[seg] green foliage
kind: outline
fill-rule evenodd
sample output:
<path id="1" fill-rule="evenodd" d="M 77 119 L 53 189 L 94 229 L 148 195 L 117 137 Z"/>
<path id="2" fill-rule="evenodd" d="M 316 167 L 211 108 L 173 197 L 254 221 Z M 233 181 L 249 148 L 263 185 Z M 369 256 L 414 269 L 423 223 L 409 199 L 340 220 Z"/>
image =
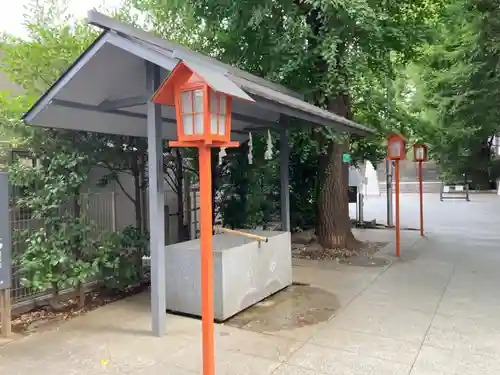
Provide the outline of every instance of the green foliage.
<path id="1" fill-rule="evenodd" d="M 319 157 L 317 146 L 315 142 L 311 138 L 311 133 L 296 131 L 291 134 L 292 151 L 290 157 L 290 220 L 292 228 L 313 228 L 316 224 L 316 210 L 318 187 L 318 179 Z"/>
<path id="2" fill-rule="evenodd" d="M 20 163 L 13 165 L 10 170 L 11 182 L 18 187 L 24 187 L 27 194 L 16 201 L 20 206 L 28 208 L 33 219 L 40 224 L 40 228 L 34 231 L 28 231 L 20 234 L 20 238 L 27 246 L 19 256 L 18 262 L 26 285 L 38 290 L 52 288 L 57 291 L 69 287 L 75 287 L 98 276 L 112 289 L 123 289 L 140 281 L 142 276 L 142 264 L 136 260 L 147 253 L 148 238 L 141 234 L 140 228 L 128 227 L 121 232 L 111 233 L 103 232 L 96 236 L 96 228 L 80 213 L 86 211 L 79 205 L 78 196 L 82 186 L 86 183 L 90 165 L 88 156 L 68 151 L 60 143 L 60 149 L 52 155 L 42 153 L 38 165 L 33 167 Z"/>
<path id="3" fill-rule="evenodd" d="M 86 182 L 88 173 L 88 160 L 86 156 L 65 150 L 62 144 L 58 153 L 40 158 L 37 166 L 28 166 L 22 163 L 14 164 L 10 169 L 9 176 L 13 185 L 24 189 L 25 195 L 17 200 L 18 206 L 28 209 L 31 214 L 31 218 L 40 224 L 40 229 L 25 233 L 21 236 L 26 239 L 26 249 L 21 254 L 18 262 L 26 284 L 38 290 L 43 290 L 50 287 L 57 291 L 63 288 L 76 286 L 88 280 L 96 271 L 91 262 L 94 245 L 91 235 L 93 228 L 81 214 L 81 209 L 78 195 L 82 185 Z"/>
<path id="4" fill-rule="evenodd" d="M 142 276 L 142 267 L 137 261 L 138 257 L 142 260 L 143 255 L 148 255 L 148 234 L 144 235 L 138 228 L 128 226 L 120 232 L 108 233 L 103 235 L 97 249 L 97 253 L 94 261 L 94 265 L 99 271 L 99 279 L 103 281 L 108 288 L 114 290 L 123 290 L 128 287 L 136 285 L 143 281 Z"/>
<path id="5" fill-rule="evenodd" d="M 260 225 L 264 226 L 277 217 L 279 210 L 278 206 L 279 198 L 279 157 L 274 153 L 272 160 L 264 160 L 267 138 L 260 135 L 253 135 L 253 164 L 248 163 L 248 144 L 234 150 L 227 150 L 228 154 L 220 171 L 220 187 L 216 201 L 216 207 L 220 207 L 220 211 L 224 224 L 236 228 L 253 228 Z M 274 151 L 277 145 L 275 143 Z"/>
<path id="6" fill-rule="evenodd" d="M 75 287 L 91 279 L 96 274 L 97 270 L 89 260 L 94 243 L 89 239 L 94 226 L 86 224 L 84 218 L 76 218 L 66 214 L 59 217 L 59 222 L 52 220 L 52 224 L 45 226 L 34 231 L 21 234 L 22 238 L 26 236 L 26 250 L 19 254 L 18 262 L 23 277 L 23 284 L 38 291 L 42 291 L 53 288 L 56 292 L 69 287 Z M 84 249 L 83 257 L 71 251 L 75 246 L 79 246 L 79 250 Z"/>
<path id="7" fill-rule="evenodd" d="M 413 68 L 411 76 L 414 80 L 417 91 L 412 101 L 413 110 L 427 123 L 420 130 L 421 137 L 429 141 L 432 153 L 441 166 L 443 174 L 449 178 L 460 179 L 464 173 L 474 180 L 474 184 L 488 184 L 488 180 L 498 177 L 494 173 L 497 169 L 491 167 L 491 137 L 500 131 L 500 112 L 496 99 L 500 92 L 500 82 L 497 71 L 500 55 L 499 51 L 500 39 L 498 32 L 500 25 L 500 5 L 499 1 L 471 0 L 457 0 L 450 3 L 441 14 L 434 41 L 424 49 L 422 58 Z"/>
<path id="8" fill-rule="evenodd" d="M 25 126 L 21 122 L 21 117 L 28 105 L 24 95 L 17 95 L 9 91 L 0 91 L 0 143 L 7 148 L 23 148 L 26 144 L 26 140 L 30 138 L 33 130 Z"/>
<path id="9" fill-rule="evenodd" d="M 30 1 L 25 10 L 25 26 L 27 38 L 4 34 L 1 39 L 2 58 L 0 68 L 18 89 L 13 92 L 0 92 L 0 141 L 5 143 L 7 148 L 16 147 L 30 150 L 30 154 L 37 162 L 36 166 L 28 166 L 16 162 L 10 169 L 10 176 L 15 189 L 25 191 L 15 202 L 39 229 L 17 233 L 15 237 L 23 250 L 17 259 L 26 284 L 38 290 L 51 288 L 57 293 L 62 288 L 79 286 L 93 277 L 106 274 L 106 281 L 113 282 L 122 287 L 142 276 L 141 259 L 146 247 L 140 232 L 142 207 L 136 206 L 138 213 L 136 222 L 139 229 L 128 228 L 121 233 L 97 233 L 97 229 L 84 214 L 88 210 L 81 205 L 80 193 L 87 184 L 87 176 L 93 167 L 99 166 L 109 169 L 108 181 L 101 181 L 105 185 L 114 179 L 121 187 L 118 174 L 130 172 L 137 181 L 138 190 L 147 186 L 141 179 L 144 175 L 137 161 L 145 160 L 146 146 L 143 139 L 85 132 L 77 132 L 58 129 L 44 129 L 25 126 L 20 120 L 22 115 L 98 36 L 97 31 L 82 21 L 74 19 L 67 11 L 65 0 L 49 0 L 44 2 Z M 134 24 L 138 20 L 130 15 L 130 8 L 125 5 L 114 16 Z M 120 267 L 116 272 L 106 265 L 110 259 Z M 115 259 L 123 249 L 124 259 Z M 136 203 L 137 195 L 128 197 Z"/>
<path id="10" fill-rule="evenodd" d="M 420 46 L 427 41 L 432 33 L 436 15 L 444 1 L 438 0 L 403 1 L 393 4 L 386 1 L 276 0 L 260 0 L 249 2 L 245 0 L 190 0 L 186 1 L 132 0 L 133 4 L 147 15 L 154 31 L 167 38 L 172 38 L 194 49 L 211 55 L 223 61 L 302 93 L 306 100 L 344 116 L 370 125 L 380 131 L 380 136 L 367 139 L 351 138 L 351 152 L 355 161 L 368 159 L 376 163 L 385 153 L 385 136 L 394 130 L 411 135 L 414 120 L 393 94 L 388 94 L 394 83 L 397 71 L 407 62 L 415 58 Z M 291 204 L 293 215 L 292 221 L 298 225 L 309 225 L 314 222 L 320 178 L 318 158 L 327 150 L 328 144 L 334 141 L 328 132 L 312 137 L 305 130 L 303 135 L 294 137 L 291 144 L 292 180 Z M 229 197 L 228 205 L 239 226 L 245 219 L 252 223 L 260 221 L 244 211 L 238 212 L 237 207 L 251 205 L 241 198 L 241 194 L 249 195 L 246 199 L 256 199 L 255 207 L 259 207 L 263 194 L 250 196 L 249 187 Z M 300 154 L 304 150 L 312 150 L 304 156 Z M 250 178 L 245 171 L 241 179 Z M 176 30 L 183 30 L 180 36 Z M 336 195 L 346 193 L 338 191 Z M 297 126 L 305 124 L 297 122 Z"/>

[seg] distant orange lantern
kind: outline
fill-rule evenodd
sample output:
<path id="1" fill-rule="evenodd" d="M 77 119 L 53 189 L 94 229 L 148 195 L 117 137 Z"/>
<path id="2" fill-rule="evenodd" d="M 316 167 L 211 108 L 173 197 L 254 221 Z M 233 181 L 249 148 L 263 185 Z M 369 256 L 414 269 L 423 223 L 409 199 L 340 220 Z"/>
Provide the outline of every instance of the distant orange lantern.
<path id="1" fill-rule="evenodd" d="M 418 162 L 423 162 L 427 160 L 427 146 L 424 144 L 415 144 L 413 147 L 413 161 Z"/>
<path id="2" fill-rule="evenodd" d="M 404 160 L 405 158 L 405 154 L 406 142 L 404 138 L 402 136 L 398 135 L 393 135 L 388 138 L 388 158 L 391 160 Z"/>
<path id="3" fill-rule="evenodd" d="M 400 135 L 395 135 L 388 136 L 388 152 L 387 156 L 389 160 L 394 161 L 394 166 L 395 194 L 395 221 L 396 243 L 396 256 L 399 257 L 400 255 L 400 227 L 399 204 L 400 185 L 399 176 L 399 161 L 404 160 L 405 158 L 406 140 Z"/>
<path id="4" fill-rule="evenodd" d="M 414 162 L 418 162 L 418 170 L 419 190 L 420 212 L 420 233 L 423 238 L 424 235 L 424 224 L 423 201 L 423 176 L 422 163 L 427 160 L 427 146 L 424 144 L 415 144 L 413 147 L 413 158 Z"/>

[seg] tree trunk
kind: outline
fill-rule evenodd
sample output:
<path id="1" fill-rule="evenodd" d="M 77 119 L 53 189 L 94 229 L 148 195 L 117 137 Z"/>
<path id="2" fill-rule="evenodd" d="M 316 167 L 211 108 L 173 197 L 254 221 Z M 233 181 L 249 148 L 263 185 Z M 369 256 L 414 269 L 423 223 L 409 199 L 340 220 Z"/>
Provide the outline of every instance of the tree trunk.
<path id="1" fill-rule="evenodd" d="M 146 206 L 146 166 L 147 162 L 146 155 L 147 151 L 144 147 L 144 149 L 140 149 L 141 151 L 139 155 L 140 187 L 140 200 L 141 204 L 140 208 L 141 222 L 141 234 L 145 234 L 148 229 L 148 226 L 146 218 L 147 217 Z"/>
<path id="2" fill-rule="evenodd" d="M 179 148 L 175 149 L 176 158 L 175 163 L 176 161 L 175 173 L 176 177 L 177 197 L 177 209 L 178 213 L 177 217 L 178 233 L 178 237 L 179 241 L 183 241 L 187 240 L 186 229 L 184 225 L 184 184 L 183 161 L 182 154 Z"/>
<path id="3" fill-rule="evenodd" d="M 73 200 L 73 213 L 75 219 L 80 220 L 81 218 L 81 208 L 79 200 L 80 196 L 80 191 L 76 188 L 75 193 Z M 84 249 L 81 248 L 81 240 L 82 240 L 81 236 L 77 236 L 74 240 L 73 246 L 74 246 L 73 250 L 77 260 L 83 260 L 84 253 Z M 85 305 L 85 297 L 84 282 L 80 280 L 77 285 L 78 299 L 78 304 L 79 308 L 83 308 Z"/>
<path id="4" fill-rule="evenodd" d="M 138 155 L 134 154 L 133 153 L 131 163 L 131 172 L 133 177 L 134 187 L 134 198 L 135 220 L 135 224 L 136 228 L 142 231 L 142 219 L 141 196 L 141 183 L 140 168 L 139 164 Z"/>
<path id="5" fill-rule="evenodd" d="M 58 312 L 63 310 L 63 305 L 61 304 L 59 290 L 57 283 L 52 283 L 51 297 L 49 301 L 49 305 L 51 308 L 53 312 Z"/>
<path id="6" fill-rule="evenodd" d="M 186 237 L 188 241 L 194 238 L 194 234 L 192 232 L 192 221 L 193 223 L 192 213 L 191 184 L 191 177 L 187 170 L 184 174 L 184 191 L 186 214 L 185 213 L 186 221 Z"/>
<path id="7" fill-rule="evenodd" d="M 134 186 L 134 197 L 135 219 L 135 225 L 138 230 L 142 233 L 142 215 L 141 192 L 141 179 L 139 157 L 135 152 L 132 156 L 131 165 L 131 170 L 133 178 Z M 134 255 L 134 262 L 137 268 L 138 272 L 137 276 L 138 280 L 142 280 L 144 276 L 143 267 L 143 262 L 142 258 L 144 254 L 137 248 Z"/>
<path id="8" fill-rule="evenodd" d="M 349 152 L 349 143 L 347 139 L 337 143 L 332 140 L 327 140 L 327 153 L 321 156 L 320 167 L 323 173 L 318 200 L 317 224 L 316 233 L 319 243 L 323 248 L 334 249 L 343 249 L 356 250 L 363 244 L 355 239 L 352 233 L 348 202 L 348 164 L 343 162 L 343 153 Z M 346 118 L 351 118 L 348 97 L 344 95 L 331 100 L 328 107 L 329 110 L 337 114 Z"/>
<path id="9" fill-rule="evenodd" d="M 218 148 L 211 148 L 211 166 L 212 190 L 211 194 L 212 200 L 212 224 L 215 225 L 218 211 L 216 196 L 218 189 L 219 181 L 218 154 Z"/>

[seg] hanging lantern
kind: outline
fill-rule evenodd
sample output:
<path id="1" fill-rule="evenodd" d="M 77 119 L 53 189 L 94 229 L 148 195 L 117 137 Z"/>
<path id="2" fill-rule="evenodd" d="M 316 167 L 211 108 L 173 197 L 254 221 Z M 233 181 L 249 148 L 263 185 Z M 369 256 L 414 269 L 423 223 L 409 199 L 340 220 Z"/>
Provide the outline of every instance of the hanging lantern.
<path id="1" fill-rule="evenodd" d="M 167 79 L 160 87 L 151 100 L 157 103 L 175 106 L 176 111 L 178 142 L 185 144 L 189 142 L 220 145 L 225 144 L 230 145 L 232 97 L 254 102 L 251 98 L 224 75 L 218 75 L 215 80 L 212 73 L 207 73 L 204 68 L 200 67 L 193 68 L 192 64 L 187 65 L 184 61 L 180 61 L 173 70 Z"/>

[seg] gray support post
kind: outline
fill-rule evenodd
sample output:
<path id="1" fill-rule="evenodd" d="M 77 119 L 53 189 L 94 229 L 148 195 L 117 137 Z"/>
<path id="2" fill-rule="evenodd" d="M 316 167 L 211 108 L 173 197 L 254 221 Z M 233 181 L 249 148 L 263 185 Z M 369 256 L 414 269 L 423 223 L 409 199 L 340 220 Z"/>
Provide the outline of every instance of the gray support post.
<path id="1" fill-rule="evenodd" d="M 164 186 L 163 169 L 163 142 L 161 112 L 161 107 L 150 100 L 147 103 L 147 135 L 148 141 L 149 215 L 151 284 L 151 296 L 152 328 L 154 335 L 160 337 L 166 334 L 166 307 L 165 244 Z M 151 96 L 160 85 L 160 67 L 148 62 L 146 66 L 147 88 Z"/>
<path id="2" fill-rule="evenodd" d="M 290 152 L 289 147 L 289 143 L 288 130 L 285 128 L 281 128 L 280 131 L 280 186 L 281 190 L 280 194 L 281 198 L 281 231 L 291 231 L 290 224 L 290 209 L 289 186 L 289 156 Z"/>
<path id="3" fill-rule="evenodd" d="M 11 233 L 10 225 L 9 202 L 9 185 L 8 174 L 4 172 L 0 172 L 0 290 L 9 289 L 12 287 L 12 256 Z"/>
<path id="4" fill-rule="evenodd" d="M 386 187 L 387 203 L 387 224 L 390 228 L 394 226 L 393 221 L 393 191 L 392 187 L 393 181 L 393 170 L 392 161 L 386 158 L 386 183 L 387 189 Z"/>
<path id="5" fill-rule="evenodd" d="M 394 226 L 393 219 L 394 218 L 393 211 L 393 191 L 392 187 L 393 177 L 393 162 L 389 159 L 387 154 L 386 159 L 386 184 L 387 206 L 387 226 L 392 227 Z M 386 77 L 386 83 L 387 97 L 386 95 L 387 103 L 387 114 L 389 117 L 392 101 L 391 103 L 392 95 L 392 82 L 389 73 Z M 390 61 L 390 53 L 388 53 L 387 56 L 388 61 Z"/>
<path id="6" fill-rule="evenodd" d="M 12 327 L 11 314 L 12 309 L 10 289 L 12 286 L 12 253 L 10 219 L 9 208 L 9 189 L 8 174 L 2 171 L 0 174 L 0 325 L 0 336 L 7 338 L 11 335 L 11 325 Z"/>

